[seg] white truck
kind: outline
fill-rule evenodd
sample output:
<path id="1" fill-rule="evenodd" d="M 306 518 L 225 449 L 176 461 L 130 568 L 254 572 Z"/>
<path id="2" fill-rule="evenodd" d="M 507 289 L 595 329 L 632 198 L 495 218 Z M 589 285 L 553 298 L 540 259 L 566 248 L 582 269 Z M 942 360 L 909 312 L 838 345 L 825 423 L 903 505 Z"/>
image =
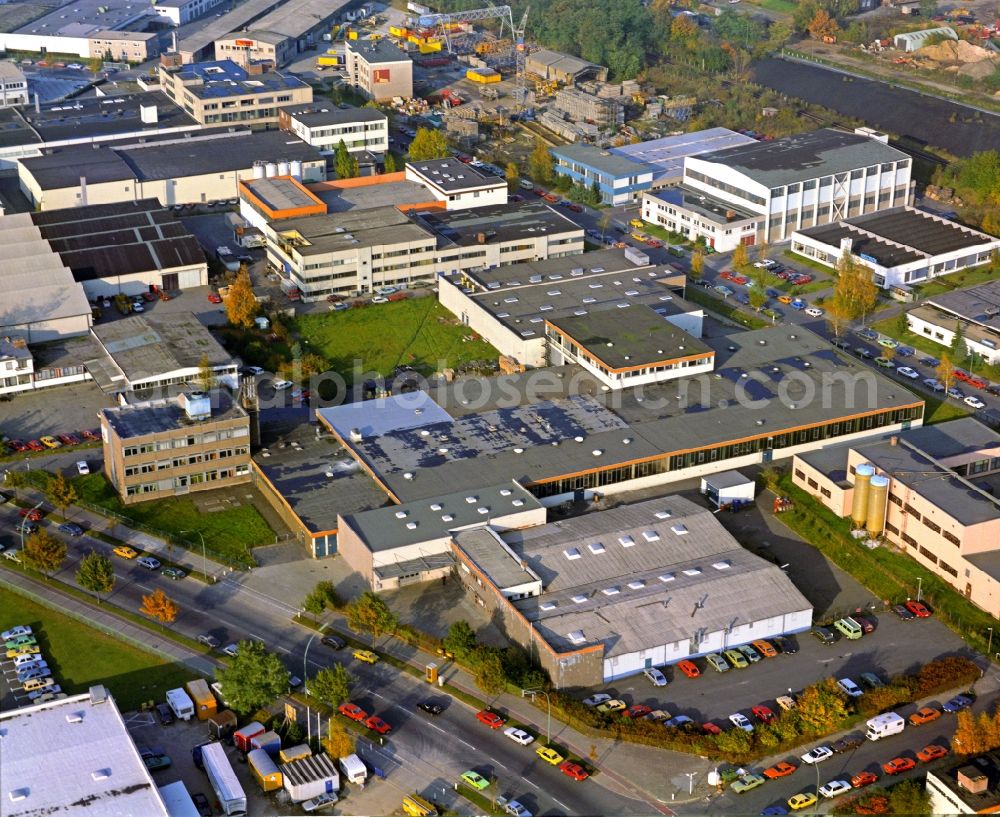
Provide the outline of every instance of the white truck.
<path id="1" fill-rule="evenodd" d="M 905 721 L 903 717 L 896 713 L 890 712 L 871 718 L 866 722 L 867 730 L 865 734 L 868 739 L 874 741 L 903 732 L 905 727 Z"/>
<path id="2" fill-rule="evenodd" d="M 181 688 L 177 688 L 166 691 L 166 702 L 174 713 L 177 718 L 185 721 L 190 719 L 195 715 L 194 703 L 188 694 Z"/>
<path id="3" fill-rule="evenodd" d="M 355 754 L 351 754 L 347 756 L 339 759 L 339 767 L 344 777 L 353 784 L 358 785 L 364 785 L 367 778 L 367 768 L 362 760 Z"/>
<path id="4" fill-rule="evenodd" d="M 202 746 L 202 759 L 205 771 L 217 797 L 223 813 L 227 815 L 242 815 L 247 813 L 247 798 L 226 754 L 224 746 L 221 742 L 213 742 Z"/>

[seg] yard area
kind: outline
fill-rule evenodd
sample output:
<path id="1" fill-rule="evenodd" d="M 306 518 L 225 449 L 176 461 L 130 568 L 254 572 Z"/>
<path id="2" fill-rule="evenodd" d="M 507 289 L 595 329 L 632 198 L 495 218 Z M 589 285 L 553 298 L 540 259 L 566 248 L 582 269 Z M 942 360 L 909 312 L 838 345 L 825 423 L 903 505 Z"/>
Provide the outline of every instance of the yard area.
<path id="1" fill-rule="evenodd" d="M 354 308 L 341 312 L 316 315 L 303 315 L 296 319 L 296 329 L 311 351 L 325 358 L 329 368 L 342 374 L 348 382 L 352 382 L 355 370 L 390 375 L 397 366 L 407 365 L 426 376 L 447 367 L 456 368 L 477 362 L 496 363 L 499 353 L 460 322 L 433 297 L 421 297 L 395 302 Z"/>
<path id="2" fill-rule="evenodd" d="M 204 495 L 195 494 L 184 497 L 163 498 L 128 506 L 124 505 L 103 474 L 96 473 L 74 479 L 73 483 L 81 501 L 101 507 L 130 521 L 140 527 L 145 525 L 153 534 L 165 534 L 179 541 L 185 541 L 196 547 L 200 542 L 199 533 L 203 535 L 208 552 L 225 561 L 240 565 L 246 564 L 250 559 L 249 548 L 275 542 L 275 534 L 261 515 L 251 504 L 245 503 L 238 506 L 207 512 L 201 506 L 206 500 Z"/>
<path id="3" fill-rule="evenodd" d="M 93 684 L 104 684 L 112 693 L 121 711 L 135 710 L 142 702 L 162 698 L 165 690 L 181 686 L 194 677 L 192 672 L 180 665 L 165 661 L 153 654 L 131 646 L 57 611 L 37 603 L 14 592 L 6 592 L 0 610 L 0 631 L 19 625 L 31 626 L 38 639 L 43 654 L 63 690 L 70 694 L 85 692 Z"/>
<path id="4" fill-rule="evenodd" d="M 956 289 L 972 286 L 989 281 L 996 277 L 996 272 L 990 263 L 982 266 L 955 272 L 937 278 L 925 284 L 913 286 L 918 301 Z"/>

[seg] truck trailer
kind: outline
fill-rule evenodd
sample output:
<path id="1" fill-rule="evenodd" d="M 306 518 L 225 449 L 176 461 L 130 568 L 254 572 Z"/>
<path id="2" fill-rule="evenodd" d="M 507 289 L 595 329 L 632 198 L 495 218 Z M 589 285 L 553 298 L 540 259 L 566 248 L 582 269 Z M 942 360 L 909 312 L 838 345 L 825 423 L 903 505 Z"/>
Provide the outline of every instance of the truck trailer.
<path id="1" fill-rule="evenodd" d="M 869 740 L 875 741 L 885 737 L 901 733 L 905 727 L 905 721 L 903 717 L 896 713 L 890 712 L 869 719 L 866 723 L 867 727 L 866 736 Z"/>
<path id="2" fill-rule="evenodd" d="M 225 815 L 241 815 L 247 813 L 247 801 L 245 793 L 225 752 L 224 745 L 219 742 L 214 742 L 202 746 L 202 760 L 205 770 L 222 810 Z"/>

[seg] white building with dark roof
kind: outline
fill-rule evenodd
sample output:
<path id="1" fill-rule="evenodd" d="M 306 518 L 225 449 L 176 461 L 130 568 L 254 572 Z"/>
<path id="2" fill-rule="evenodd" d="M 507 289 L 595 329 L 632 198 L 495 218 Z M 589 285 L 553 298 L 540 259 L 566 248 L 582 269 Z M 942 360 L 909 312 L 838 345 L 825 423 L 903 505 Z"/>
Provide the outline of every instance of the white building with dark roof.
<path id="1" fill-rule="evenodd" d="M 90 692 L 36 705 L 0 711 L 0 732 L 4 746 L 0 756 L 0 782 L 5 817 L 86 813 L 90 817 L 120 817 L 125 814 L 147 817 L 168 817 L 169 813 L 156 785 L 145 765 L 114 700 L 103 686 L 93 686 Z"/>
<path id="2" fill-rule="evenodd" d="M 450 157 L 442 159 L 408 162 L 405 166 L 405 180 L 420 184 L 428 189 L 438 201 L 445 202 L 448 210 L 457 210 L 494 205 L 506 205 L 508 196 L 507 180 Z"/>
<path id="3" fill-rule="evenodd" d="M 522 645 L 547 670 L 556 687 L 591 686 L 630 676 L 650 667 L 659 667 L 771 636 L 802 631 L 812 624 L 812 606 L 779 567 L 745 550 L 720 524 L 712 512 L 678 496 L 669 496 L 514 531 L 502 532 L 485 525 L 452 534 L 459 575 L 474 600 L 500 621 L 508 636 Z"/>

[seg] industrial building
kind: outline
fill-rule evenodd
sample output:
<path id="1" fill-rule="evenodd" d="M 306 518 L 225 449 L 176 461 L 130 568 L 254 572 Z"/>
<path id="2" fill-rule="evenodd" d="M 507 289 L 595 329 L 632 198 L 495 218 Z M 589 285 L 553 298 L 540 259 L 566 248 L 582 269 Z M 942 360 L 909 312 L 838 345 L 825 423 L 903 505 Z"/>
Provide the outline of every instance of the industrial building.
<path id="1" fill-rule="evenodd" d="M 0 395 L 12 395 L 23 392 L 90 380 L 91 376 L 82 362 L 84 355 L 93 348 L 88 336 L 76 335 L 69 338 L 46 342 L 31 349 L 23 336 L 6 336 L 0 340 Z"/>
<path id="2" fill-rule="evenodd" d="M 396 98 L 408 99 L 413 97 L 413 63 L 410 57 L 387 39 L 349 40 L 345 42 L 345 65 L 347 82 L 365 96 L 376 101 L 389 100 Z"/>
<path id="3" fill-rule="evenodd" d="M 405 180 L 422 185 L 430 191 L 436 200 L 446 202 L 447 210 L 457 210 L 507 204 L 508 187 L 505 179 L 462 162 L 457 159 L 450 158 L 409 162 L 405 166 Z"/>
<path id="4" fill-rule="evenodd" d="M 28 90 L 26 76 L 14 62 L 5 60 L 0 62 L 0 108 L 4 108 L 28 104 Z"/>
<path id="5" fill-rule="evenodd" d="M 794 232 L 792 236 L 792 250 L 834 269 L 844 252 L 848 252 L 861 264 L 871 269 L 877 286 L 910 294 L 910 287 L 956 271 L 989 263 L 993 251 L 1000 249 L 1000 237 L 995 237 L 912 207 L 898 207 Z"/>
<path id="6" fill-rule="evenodd" d="M 950 25 L 937 27 L 897 34 L 893 37 L 893 47 L 904 52 L 914 52 L 926 45 L 931 38 L 935 40 L 946 39 L 958 40 L 958 34 Z"/>
<path id="7" fill-rule="evenodd" d="M 188 391 L 177 397 L 103 409 L 99 412 L 104 454 L 104 472 L 125 505 L 204 490 L 217 489 L 250 482 L 250 432 L 248 415 L 224 389 L 209 393 Z"/>
<path id="8" fill-rule="evenodd" d="M 39 814 L 69 814 L 80 811 L 82 802 L 91 817 L 119 817 L 124 813 L 156 817 L 168 817 L 169 812 L 150 773 L 133 741 L 125 720 L 107 689 L 97 684 L 89 692 L 43 703 L 0 711 L 0 732 L 3 736 L 4 751 L 0 753 L 0 776 L 4 790 L 4 816 L 9 817 L 26 817 Z"/>
<path id="9" fill-rule="evenodd" d="M 156 91 L 107 97 L 77 97 L 70 101 L 30 107 L 0 109 L 0 127 L 4 132 L 4 138 L 0 144 L 0 168 L 14 168 L 19 158 L 40 156 L 47 149 L 79 144 L 91 145 L 116 140 L 141 139 L 200 130 L 202 126 L 161 93 Z"/>
<path id="10" fill-rule="evenodd" d="M 337 520 L 337 552 L 352 569 L 360 574 L 375 591 L 389 590 L 417 582 L 431 581 L 449 575 L 454 567 L 451 540 L 453 532 L 487 524 L 498 533 L 546 523 L 546 511 L 534 497 L 515 481 L 470 491 L 461 491 L 428 500 L 389 506 L 351 515 L 339 516 Z"/>
<path id="11" fill-rule="evenodd" d="M 584 145 L 561 146 L 550 149 L 555 161 L 555 172 L 587 187 L 596 182 L 605 203 L 616 205 L 638 200 L 643 192 L 677 184 L 682 181 L 685 158 L 727 148 L 757 143 L 752 138 L 725 128 L 709 129 L 605 149 Z"/>
<path id="12" fill-rule="evenodd" d="M 284 108 L 279 111 L 279 128 L 294 134 L 304 142 L 328 154 L 333 154 L 342 141 L 350 154 L 369 152 L 381 156 L 389 150 L 389 136 L 388 117 L 380 110 L 369 108 L 342 108 L 332 105 L 313 104 L 306 106 Z"/>
<path id="13" fill-rule="evenodd" d="M 730 251 L 739 243 L 778 242 L 790 239 L 795 231 L 907 205 L 912 202 L 911 159 L 904 153 L 888 146 L 886 136 L 862 127 L 853 133 L 824 129 L 767 142 L 760 142 L 685 157 L 683 180 L 679 186 L 642 194 L 642 219 L 693 239 L 702 238 L 718 251 Z"/>
<path id="14" fill-rule="evenodd" d="M 551 106 L 552 109 L 565 115 L 573 121 L 583 121 L 594 125 L 600 130 L 612 132 L 625 123 L 625 106 L 620 99 L 602 97 L 574 88 L 564 88 L 557 91 Z"/>
<path id="15" fill-rule="evenodd" d="M 94 357 L 82 361 L 98 385 L 108 395 L 133 397 L 129 392 L 140 392 L 186 384 L 198 380 L 202 361 L 206 359 L 216 381 L 231 388 L 237 387 L 237 363 L 204 325 L 191 313 L 175 313 L 162 319 L 149 315 L 133 315 L 116 321 L 94 325 L 92 333 Z"/>
<path id="16" fill-rule="evenodd" d="M 175 26 L 181 26 L 193 21 L 213 10 L 224 3 L 224 0 L 158 0 L 153 9 L 156 15 L 169 21 Z"/>
<path id="17" fill-rule="evenodd" d="M 888 540 L 996 618 L 1000 616 L 1000 506 L 987 478 L 1000 471 L 1000 436 L 973 418 L 963 418 L 944 424 L 907 430 L 869 442 L 864 441 L 798 454 L 792 462 L 793 481 L 841 517 L 850 516 L 857 527 L 865 527 L 871 537 Z"/>
<path id="18" fill-rule="evenodd" d="M 252 227 L 262 231 L 268 222 L 327 214 L 327 205 L 292 176 L 277 176 L 239 182 L 240 196 L 240 215 Z"/>
<path id="19" fill-rule="evenodd" d="M 991 366 L 1000 363 L 1000 282 L 988 281 L 969 288 L 952 290 L 925 298 L 921 305 L 907 312 L 907 321 L 910 331 L 934 341 L 949 349 L 953 347 L 956 329 L 960 324 L 965 344 L 969 351 Z"/>
<path id="20" fill-rule="evenodd" d="M 312 102 L 312 87 L 295 77 L 281 75 L 263 63 L 253 63 L 245 68 L 228 59 L 182 65 L 178 58 L 169 60 L 165 57 L 159 67 L 160 83 L 165 94 L 197 121 L 207 126 L 236 123 L 257 128 L 278 124 L 278 111 L 285 106 L 300 106 Z"/>
<path id="21" fill-rule="evenodd" d="M 264 30 L 255 29 L 236 33 L 217 39 L 214 44 L 216 60 L 230 60 L 247 70 L 254 63 L 268 62 L 277 67 L 282 67 L 293 59 L 297 54 L 296 41 L 284 34 Z"/>
<path id="22" fill-rule="evenodd" d="M 571 55 L 545 49 L 538 49 L 530 52 L 526 57 L 525 70 L 545 80 L 569 84 L 587 78 L 594 78 L 602 81 L 607 79 L 608 73 L 607 68 Z"/>
<path id="23" fill-rule="evenodd" d="M 722 526 L 711 511 L 676 495 L 589 513 L 550 524 L 504 532 L 486 524 L 452 533 L 459 575 L 471 597 L 547 671 L 555 687 L 589 687 L 634 675 L 647 668 L 662 666 L 770 636 L 803 631 L 812 625 L 812 607 L 778 566 L 746 551 Z"/>
<path id="24" fill-rule="evenodd" d="M 603 310 L 622 315 L 620 309 L 629 304 L 645 305 L 653 309 L 666 321 L 696 337 L 701 337 L 704 309 L 683 300 L 686 276 L 667 267 L 656 268 L 632 251 L 602 250 L 576 256 L 521 263 L 487 270 L 474 270 L 438 277 L 438 296 L 440 303 L 505 356 L 523 366 L 533 368 L 543 367 L 562 359 L 559 350 L 550 350 L 547 323 Z"/>
<path id="25" fill-rule="evenodd" d="M 319 300 L 332 293 L 350 294 L 371 292 L 381 287 L 405 285 L 422 280 L 433 280 L 437 274 L 580 253 L 583 249 L 583 229 L 544 204 L 533 203 L 524 205 L 505 205 L 450 212 L 430 210 L 405 215 L 394 206 L 384 206 L 336 214 L 278 221 L 266 225 L 268 262 L 298 286 L 304 300 Z"/>
<path id="26" fill-rule="evenodd" d="M 141 141 L 97 146 L 72 145 L 47 151 L 43 156 L 19 160 L 19 182 L 21 189 L 37 209 L 46 210 L 74 207 L 83 204 L 106 204 L 155 199 L 166 206 L 184 203 L 200 203 L 237 198 L 239 181 L 254 178 L 260 167 L 273 167 L 274 176 L 283 165 L 288 173 L 294 165 L 305 181 L 323 181 L 326 177 L 326 160 L 318 150 L 280 131 L 257 131 L 218 128 L 177 137 L 149 138 Z"/>
<path id="27" fill-rule="evenodd" d="M 927 771 L 925 789 L 930 796 L 930 809 L 932 814 L 973 814 L 996 813 L 1000 808 L 1000 758 L 995 751 L 970 757 L 963 757 L 944 768 Z"/>

